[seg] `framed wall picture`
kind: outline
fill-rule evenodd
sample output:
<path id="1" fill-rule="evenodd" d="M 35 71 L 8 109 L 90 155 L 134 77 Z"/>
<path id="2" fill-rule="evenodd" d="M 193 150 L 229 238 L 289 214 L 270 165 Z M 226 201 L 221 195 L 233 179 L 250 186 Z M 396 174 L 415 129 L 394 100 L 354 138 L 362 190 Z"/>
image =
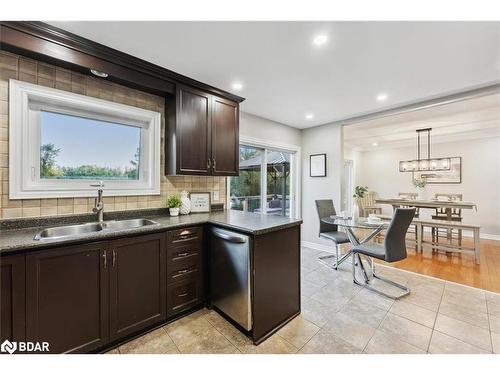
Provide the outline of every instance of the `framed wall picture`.
<path id="1" fill-rule="evenodd" d="M 326 177 L 326 154 L 312 154 L 314 155 L 310 155 L 310 177 Z"/>
<path id="2" fill-rule="evenodd" d="M 425 178 L 428 184 L 460 184 L 462 181 L 461 176 L 462 168 L 461 157 L 451 157 L 451 166 L 449 171 L 433 171 L 417 172 L 413 172 L 413 179 L 420 179 Z"/>
<path id="3" fill-rule="evenodd" d="M 209 192 L 192 192 L 191 194 L 190 192 L 191 208 L 191 213 L 195 213 L 210 212 L 211 200 L 211 193 Z"/>

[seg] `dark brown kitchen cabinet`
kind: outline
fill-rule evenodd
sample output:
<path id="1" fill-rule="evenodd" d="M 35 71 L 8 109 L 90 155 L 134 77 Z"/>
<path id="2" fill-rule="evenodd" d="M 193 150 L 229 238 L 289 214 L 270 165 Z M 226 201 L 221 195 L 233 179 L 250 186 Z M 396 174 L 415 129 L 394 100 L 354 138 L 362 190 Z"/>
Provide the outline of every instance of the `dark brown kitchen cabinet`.
<path id="1" fill-rule="evenodd" d="M 28 341 L 48 341 L 51 353 L 74 352 L 87 352 L 97 348 L 107 343 L 109 338 L 108 316 L 109 306 L 109 291 L 108 270 L 110 266 L 107 242 L 66 247 L 28 254 L 26 258 L 26 336 Z"/>
<path id="2" fill-rule="evenodd" d="M 177 85 L 176 95 L 167 97 L 166 102 L 166 109 L 167 129 L 165 154 L 166 158 L 166 173 L 170 175 L 218 175 L 223 176 L 238 175 L 239 169 L 239 103 L 225 99 L 182 85 Z"/>
<path id="3" fill-rule="evenodd" d="M 239 104 L 229 100 L 213 96 L 212 107 L 213 114 L 212 117 L 212 131 L 211 135 L 212 141 L 212 174 L 222 176 L 235 175 L 239 175 Z"/>
<path id="4" fill-rule="evenodd" d="M 0 343 L 5 340 L 16 341 L 25 341 L 25 255 L 12 255 L 0 257 Z"/>
<path id="5" fill-rule="evenodd" d="M 166 319 L 166 257 L 165 234 L 155 234 L 137 237 L 114 241 L 110 243 L 111 260 L 110 265 L 110 339 L 114 340 L 128 335 Z"/>

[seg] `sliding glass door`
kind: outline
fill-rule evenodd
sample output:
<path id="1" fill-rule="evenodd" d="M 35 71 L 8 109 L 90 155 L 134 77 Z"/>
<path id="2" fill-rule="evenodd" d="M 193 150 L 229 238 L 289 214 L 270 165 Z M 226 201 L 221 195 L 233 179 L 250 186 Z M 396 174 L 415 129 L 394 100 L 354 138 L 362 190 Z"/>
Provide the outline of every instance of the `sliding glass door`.
<path id="1" fill-rule="evenodd" d="M 296 216 L 294 180 L 295 172 L 295 153 L 281 150 L 277 150 L 247 145 L 240 145 L 240 171 L 239 176 L 230 178 L 229 187 L 229 209 L 290 217 Z"/>

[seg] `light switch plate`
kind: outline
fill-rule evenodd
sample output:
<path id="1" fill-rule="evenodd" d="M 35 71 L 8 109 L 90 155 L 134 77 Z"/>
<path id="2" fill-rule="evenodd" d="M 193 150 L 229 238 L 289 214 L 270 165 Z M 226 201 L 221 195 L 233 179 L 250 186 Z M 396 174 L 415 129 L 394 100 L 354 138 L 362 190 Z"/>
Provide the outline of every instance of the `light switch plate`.
<path id="1" fill-rule="evenodd" d="M 212 194 L 212 200 L 214 201 L 218 201 L 219 199 L 219 191 L 213 191 Z"/>

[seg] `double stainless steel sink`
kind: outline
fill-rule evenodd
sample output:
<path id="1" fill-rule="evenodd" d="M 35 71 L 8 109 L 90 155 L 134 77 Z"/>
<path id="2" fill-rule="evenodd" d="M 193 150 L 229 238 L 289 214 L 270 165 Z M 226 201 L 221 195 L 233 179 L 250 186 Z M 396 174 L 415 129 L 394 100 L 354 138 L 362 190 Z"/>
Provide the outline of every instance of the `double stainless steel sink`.
<path id="1" fill-rule="evenodd" d="M 117 220 L 107 221 L 65 226 L 62 226 L 47 228 L 36 234 L 34 238 L 36 240 L 47 240 L 81 236 L 87 234 L 95 233 L 104 231 L 108 232 L 122 230 L 131 229 L 154 225 L 158 225 L 158 223 L 152 220 L 140 218 L 141 219 Z"/>

